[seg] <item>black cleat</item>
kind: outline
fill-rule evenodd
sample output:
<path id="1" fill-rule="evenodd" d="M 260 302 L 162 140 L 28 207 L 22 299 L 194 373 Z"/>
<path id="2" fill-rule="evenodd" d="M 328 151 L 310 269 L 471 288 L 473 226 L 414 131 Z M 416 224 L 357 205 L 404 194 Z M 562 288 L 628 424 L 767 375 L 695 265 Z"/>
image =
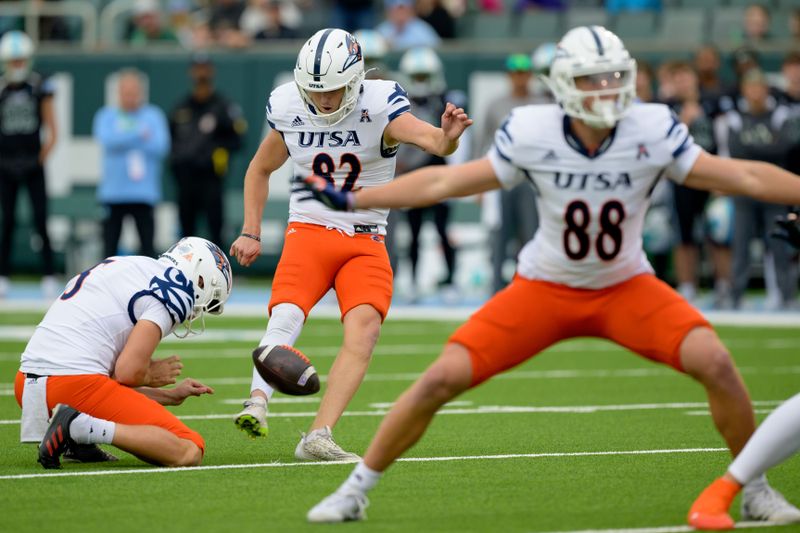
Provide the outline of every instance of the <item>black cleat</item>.
<path id="1" fill-rule="evenodd" d="M 66 450 L 63 455 L 64 461 L 72 461 L 84 463 L 98 463 L 103 462 L 118 461 L 117 457 L 101 448 L 95 444 L 77 444 L 74 440 L 69 439 Z"/>
<path id="2" fill-rule="evenodd" d="M 63 404 L 57 405 L 48 428 L 40 445 L 39 450 L 38 462 L 46 469 L 57 469 L 61 467 L 60 460 L 60 456 L 65 452 L 70 441 L 69 427 L 71 422 L 81 413 L 70 406 Z"/>

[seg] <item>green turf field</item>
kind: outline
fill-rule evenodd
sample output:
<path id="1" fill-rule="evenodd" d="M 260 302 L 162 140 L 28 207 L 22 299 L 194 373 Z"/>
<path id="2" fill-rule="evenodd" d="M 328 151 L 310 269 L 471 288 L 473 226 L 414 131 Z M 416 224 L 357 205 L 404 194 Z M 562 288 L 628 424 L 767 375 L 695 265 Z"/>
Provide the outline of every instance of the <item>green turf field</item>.
<path id="1" fill-rule="evenodd" d="M 275 396 L 268 439 L 250 440 L 235 429 L 231 418 L 250 389 L 250 352 L 263 329 L 263 319 L 211 318 L 206 339 L 183 341 L 172 338 L 163 344 L 157 355 L 181 354 L 185 373 L 217 389 L 215 395 L 190 399 L 175 411 L 206 438 L 207 450 L 203 468 L 180 470 L 154 469 L 127 455 L 109 466 L 67 464 L 56 478 L 37 465 L 35 446 L 19 444 L 18 408 L 11 391 L 26 328 L 36 324 L 38 314 L 0 314 L 6 336 L 0 340 L 0 532 L 43 531 L 193 531 L 395 531 L 400 532 L 457 531 L 531 532 L 680 526 L 696 493 L 725 468 L 729 459 L 707 413 L 702 388 L 686 377 L 637 357 L 606 342 L 581 339 L 559 345 L 508 374 L 471 391 L 446 408 L 408 457 L 420 460 L 397 463 L 373 492 L 366 524 L 306 525 L 305 511 L 342 482 L 352 466 L 295 463 L 293 449 L 314 414 L 320 396 L 301 399 Z M 435 356 L 456 323 L 387 321 L 367 379 L 333 434 L 345 449 L 363 452 L 389 404 Z M 718 329 L 732 351 L 750 389 L 760 419 L 779 402 L 800 391 L 800 329 L 764 329 L 739 327 Z M 340 343 L 340 325 L 334 320 L 310 320 L 298 344 L 325 376 Z M 771 472 L 770 479 L 791 501 L 800 502 L 800 459 L 795 458 Z M 21 326 L 14 335 L 7 326 Z M 87 475 L 99 471 L 110 475 Z"/>

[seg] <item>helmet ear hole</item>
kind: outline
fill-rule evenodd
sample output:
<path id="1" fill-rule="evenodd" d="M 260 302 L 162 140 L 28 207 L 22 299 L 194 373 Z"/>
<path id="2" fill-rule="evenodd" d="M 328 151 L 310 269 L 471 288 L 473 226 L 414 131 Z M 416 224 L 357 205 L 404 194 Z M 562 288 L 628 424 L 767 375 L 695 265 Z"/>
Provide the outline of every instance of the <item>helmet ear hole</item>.
<path id="1" fill-rule="evenodd" d="M 204 279 L 202 275 L 201 274 L 198 278 L 198 285 L 200 289 L 204 289 L 205 288 L 205 284 Z"/>

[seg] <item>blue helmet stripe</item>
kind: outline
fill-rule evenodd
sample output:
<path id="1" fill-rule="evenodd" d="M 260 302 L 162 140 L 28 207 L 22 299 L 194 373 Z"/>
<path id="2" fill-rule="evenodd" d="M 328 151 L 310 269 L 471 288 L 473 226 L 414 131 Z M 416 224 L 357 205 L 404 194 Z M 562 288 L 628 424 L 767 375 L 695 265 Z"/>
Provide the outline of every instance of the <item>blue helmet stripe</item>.
<path id="1" fill-rule="evenodd" d="M 318 44 L 315 57 L 313 75 L 314 73 L 314 81 L 320 81 L 321 71 L 321 62 L 325 44 L 329 35 L 334 29 L 327 29 L 322 35 Z"/>
<path id="2" fill-rule="evenodd" d="M 602 56 L 604 55 L 604 49 L 601 42 L 600 38 L 597 32 L 596 31 L 594 26 L 587 26 L 593 37 L 597 46 L 599 55 Z"/>

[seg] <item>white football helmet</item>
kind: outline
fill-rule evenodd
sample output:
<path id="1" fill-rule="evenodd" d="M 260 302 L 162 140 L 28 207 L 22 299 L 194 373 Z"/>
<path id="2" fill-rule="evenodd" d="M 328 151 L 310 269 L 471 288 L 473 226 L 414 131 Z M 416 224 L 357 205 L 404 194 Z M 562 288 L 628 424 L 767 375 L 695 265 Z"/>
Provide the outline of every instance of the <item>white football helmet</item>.
<path id="1" fill-rule="evenodd" d="M 557 46 L 547 82 L 556 98 L 568 116 L 578 118 L 593 128 L 611 128 L 624 116 L 635 98 L 636 63 L 620 39 L 615 34 L 601 26 L 584 26 L 575 28 L 566 33 Z M 576 85 L 576 78 L 589 78 L 596 90 L 579 90 Z"/>
<path id="2" fill-rule="evenodd" d="M 194 295 L 194 304 L 192 313 L 184 323 L 186 331 L 182 334 L 174 333 L 179 337 L 185 337 L 191 333 L 196 334 L 201 333 L 205 329 L 204 314 L 208 313 L 218 315 L 223 312 L 224 305 L 232 290 L 232 272 L 230 263 L 224 252 L 215 244 L 205 239 L 197 237 L 184 237 L 159 256 L 159 260 L 170 264 L 178 268 L 193 285 Z M 199 317 L 201 321 L 201 326 L 199 331 L 192 329 L 192 322 Z"/>
<path id="3" fill-rule="evenodd" d="M 12 83 L 18 83 L 24 81 L 30 72 L 31 68 L 31 58 L 33 57 L 35 49 L 33 42 L 23 31 L 13 30 L 5 33 L 0 40 L 0 61 L 2 61 L 4 68 L 4 75 L 7 80 Z M 13 66 L 9 63 L 16 60 L 25 60 L 24 64 L 20 66 Z"/>
<path id="4" fill-rule="evenodd" d="M 296 85 L 305 104 L 311 122 L 318 125 L 332 126 L 340 122 L 355 108 L 365 74 L 363 57 L 360 44 L 351 34 L 343 30 L 329 28 L 318 31 L 304 44 L 299 53 L 294 74 Z M 333 91 L 344 87 L 345 91 L 339 109 L 324 115 L 318 111 L 308 93 Z"/>
<path id="5" fill-rule="evenodd" d="M 399 70 L 408 78 L 405 89 L 412 98 L 422 98 L 445 93 L 447 87 L 443 72 L 443 65 L 439 57 L 433 49 L 421 47 L 408 50 L 400 59 Z"/>

